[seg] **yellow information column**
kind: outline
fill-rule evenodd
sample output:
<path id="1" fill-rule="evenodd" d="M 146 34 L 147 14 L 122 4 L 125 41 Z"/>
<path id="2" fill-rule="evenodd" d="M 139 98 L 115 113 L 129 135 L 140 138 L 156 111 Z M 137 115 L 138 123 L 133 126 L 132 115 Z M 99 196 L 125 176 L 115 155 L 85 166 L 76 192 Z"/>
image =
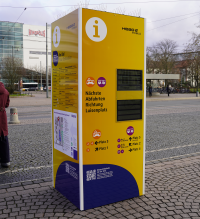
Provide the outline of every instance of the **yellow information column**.
<path id="1" fill-rule="evenodd" d="M 145 20 L 141 18 L 122 15 L 86 9 L 79 9 L 62 18 L 52 24 L 52 118 L 53 152 L 53 167 L 54 187 L 78 207 L 83 210 L 139 196 L 144 194 L 145 143 L 145 111 L 146 107 L 145 48 Z"/>

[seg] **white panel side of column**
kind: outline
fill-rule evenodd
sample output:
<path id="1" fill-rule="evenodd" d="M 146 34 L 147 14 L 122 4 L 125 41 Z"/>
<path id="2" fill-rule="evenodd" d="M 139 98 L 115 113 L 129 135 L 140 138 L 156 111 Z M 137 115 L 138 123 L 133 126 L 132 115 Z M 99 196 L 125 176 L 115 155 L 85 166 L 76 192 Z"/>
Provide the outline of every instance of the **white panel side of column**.
<path id="1" fill-rule="evenodd" d="M 53 135 L 54 131 L 52 125 L 53 114 L 52 105 L 52 96 L 54 95 L 51 95 L 51 130 L 52 144 L 52 185 L 54 188 L 54 174 L 53 170 L 54 172 L 53 167 L 54 164 L 53 159 L 53 150 L 54 152 L 53 147 L 54 149 Z M 50 42 L 51 48 L 51 54 L 52 52 L 52 39 L 51 41 L 52 37 L 52 32 L 50 32 L 50 40 L 51 44 Z M 51 61 L 51 81 L 52 83 L 52 59 Z M 51 93 L 52 91 L 52 85 L 51 87 Z"/>
<path id="2" fill-rule="evenodd" d="M 83 182 L 83 160 L 82 141 L 82 8 L 79 8 L 78 11 L 78 121 L 79 139 L 79 178 L 80 196 L 80 210 L 84 210 L 84 201 Z"/>
<path id="3" fill-rule="evenodd" d="M 143 138 L 143 194 L 145 194 L 145 158 L 146 142 L 146 19 L 144 19 L 144 89 L 143 87 L 144 91 L 144 109 L 143 107 L 144 111 L 144 122 L 143 131 L 144 129 Z"/>

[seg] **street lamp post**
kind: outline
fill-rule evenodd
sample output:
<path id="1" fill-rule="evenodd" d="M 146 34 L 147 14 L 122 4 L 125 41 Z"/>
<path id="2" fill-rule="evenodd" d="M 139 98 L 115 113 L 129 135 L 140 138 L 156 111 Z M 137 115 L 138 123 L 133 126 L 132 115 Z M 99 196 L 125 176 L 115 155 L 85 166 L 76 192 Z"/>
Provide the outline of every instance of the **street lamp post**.
<path id="1" fill-rule="evenodd" d="M 4 37 L 1 38 L 3 39 L 1 39 L 3 43 L 2 49 L 3 55 L 4 53 Z M 2 69 L 2 65 L 0 67 L 0 81 L 2 81 L 1 73 Z M 2 63 L 4 55 L 3 56 L 0 60 L 0 64 L 2 64 Z"/>
<path id="2" fill-rule="evenodd" d="M 40 62 L 40 66 L 41 78 L 41 86 L 40 90 L 42 90 L 42 77 L 41 64 L 41 60 Z"/>
<path id="3" fill-rule="evenodd" d="M 49 70 L 48 65 L 48 27 L 51 27 L 51 25 L 48 25 L 46 22 L 46 98 L 48 98 L 48 84 L 49 86 L 48 74 Z"/>
<path id="4" fill-rule="evenodd" d="M 46 98 L 48 98 L 48 47 L 47 36 L 48 26 L 46 22 Z"/>
<path id="5" fill-rule="evenodd" d="M 16 47 L 12 46 L 12 60 L 13 58 L 13 49 L 16 48 L 18 52 L 19 47 Z"/>

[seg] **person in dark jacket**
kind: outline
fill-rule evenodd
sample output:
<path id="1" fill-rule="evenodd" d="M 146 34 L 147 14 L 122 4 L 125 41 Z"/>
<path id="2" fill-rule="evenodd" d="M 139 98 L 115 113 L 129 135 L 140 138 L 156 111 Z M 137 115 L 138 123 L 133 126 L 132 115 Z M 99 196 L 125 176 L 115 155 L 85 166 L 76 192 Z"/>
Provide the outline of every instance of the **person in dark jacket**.
<path id="1" fill-rule="evenodd" d="M 8 136 L 8 132 L 7 117 L 5 108 L 7 108 L 8 107 L 10 102 L 9 93 L 5 88 L 3 83 L 1 81 L 0 83 L 0 162 L 2 167 L 9 167 L 10 165 L 10 160 L 9 147 Z"/>
<path id="2" fill-rule="evenodd" d="M 149 89 L 149 97 L 153 96 L 152 95 L 152 86 L 150 84 Z"/>
<path id="3" fill-rule="evenodd" d="M 170 93 L 170 89 L 168 84 L 166 89 L 168 94 L 168 97 Z"/>

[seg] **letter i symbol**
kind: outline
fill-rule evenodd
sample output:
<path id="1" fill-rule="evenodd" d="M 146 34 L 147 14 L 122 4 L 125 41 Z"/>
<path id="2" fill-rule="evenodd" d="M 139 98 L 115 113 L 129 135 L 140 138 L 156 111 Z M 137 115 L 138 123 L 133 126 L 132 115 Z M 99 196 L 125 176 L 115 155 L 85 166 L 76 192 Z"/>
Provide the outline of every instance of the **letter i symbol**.
<path id="1" fill-rule="evenodd" d="M 55 32 L 56 38 L 56 45 L 58 43 L 57 40 L 57 28 L 56 30 L 56 34 Z"/>
<path id="2" fill-rule="evenodd" d="M 101 37 L 98 35 L 98 25 L 93 25 L 93 26 L 95 29 L 95 35 L 92 36 L 94 37 L 99 37 L 97 38 Z M 95 23 L 98 24 L 98 20 L 95 20 Z"/>

